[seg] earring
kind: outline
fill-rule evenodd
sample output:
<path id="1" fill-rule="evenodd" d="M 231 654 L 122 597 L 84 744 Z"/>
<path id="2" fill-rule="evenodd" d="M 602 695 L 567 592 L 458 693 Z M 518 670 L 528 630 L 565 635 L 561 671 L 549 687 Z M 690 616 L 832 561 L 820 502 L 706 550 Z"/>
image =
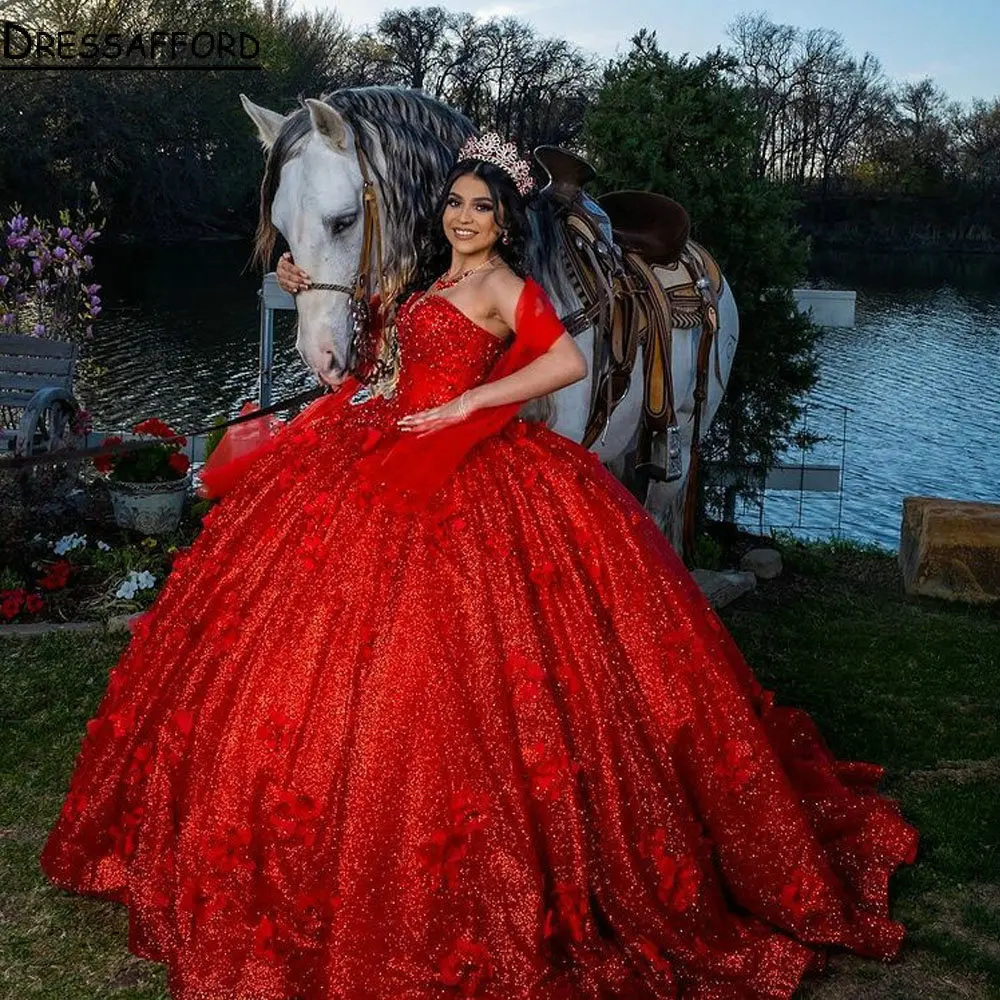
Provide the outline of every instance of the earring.
<path id="1" fill-rule="evenodd" d="M 509 245 L 511 241 L 509 230 L 504 230 L 502 235 L 501 240 L 505 245 Z"/>

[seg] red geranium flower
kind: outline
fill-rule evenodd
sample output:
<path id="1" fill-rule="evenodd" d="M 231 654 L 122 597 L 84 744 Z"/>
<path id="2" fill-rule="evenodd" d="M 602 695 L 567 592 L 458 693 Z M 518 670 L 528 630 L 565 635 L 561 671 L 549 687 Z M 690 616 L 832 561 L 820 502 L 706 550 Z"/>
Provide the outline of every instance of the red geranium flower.
<path id="1" fill-rule="evenodd" d="M 105 455 L 94 458 L 94 465 L 98 472 L 105 474 L 110 472 L 114 461 L 114 457 L 110 455 Z M 113 435 L 105 438 L 103 442 L 104 445 L 113 445 L 123 443 L 123 438 L 117 435 Z"/>
<path id="2" fill-rule="evenodd" d="M 13 619 L 21 610 L 25 603 L 26 592 L 21 588 L 14 590 L 7 590 L 0 592 L 0 615 L 9 620 Z"/>
<path id="3" fill-rule="evenodd" d="M 25 600 L 25 610 L 31 614 L 35 614 L 41 611 L 44 607 L 44 601 L 40 594 L 35 593 L 27 596 Z"/>
<path id="4" fill-rule="evenodd" d="M 137 434 L 144 434 L 156 437 L 165 438 L 170 438 L 175 436 L 176 432 L 171 428 L 162 420 L 158 418 L 151 418 L 134 425 L 133 432 Z M 187 440 L 183 438 L 179 438 L 178 443 L 183 446 Z"/>
<path id="5" fill-rule="evenodd" d="M 68 560 L 62 559 L 52 564 L 49 568 L 46 574 L 39 582 L 39 586 L 48 590 L 56 590 L 64 588 L 69 580 L 72 571 L 72 567 Z"/>
<path id="6" fill-rule="evenodd" d="M 191 464 L 189 459 L 183 452 L 177 452 L 168 457 L 168 463 L 169 467 L 181 476 L 186 474 Z"/>

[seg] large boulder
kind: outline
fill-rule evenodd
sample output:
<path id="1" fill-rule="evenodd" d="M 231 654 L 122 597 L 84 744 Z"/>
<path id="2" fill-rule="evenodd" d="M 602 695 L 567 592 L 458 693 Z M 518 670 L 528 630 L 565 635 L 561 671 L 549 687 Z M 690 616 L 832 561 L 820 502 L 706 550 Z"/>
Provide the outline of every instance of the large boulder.
<path id="1" fill-rule="evenodd" d="M 960 501 L 929 497 L 906 497 L 904 501 L 900 540 L 899 559 L 906 593 L 973 603 L 1000 602 L 1000 504 Z"/>
<path id="2" fill-rule="evenodd" d="M 749 551 L 741 558 L 740 569 L 745 572 L 752 572 L 758 580 L 770 580 L 779 576 L 783 568 L 783 563 L 781 553 L 775 549 L 767 548 L 757 548 Z"/>

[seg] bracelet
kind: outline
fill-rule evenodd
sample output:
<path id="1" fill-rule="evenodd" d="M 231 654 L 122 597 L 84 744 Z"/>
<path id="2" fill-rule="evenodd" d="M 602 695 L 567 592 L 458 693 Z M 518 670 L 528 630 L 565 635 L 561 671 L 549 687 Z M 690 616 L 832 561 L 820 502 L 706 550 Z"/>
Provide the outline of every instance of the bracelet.
<path id="1" fill-rule="evenodd" d="M 466 398 L 468 391 L 467 389 L 460 395 L 458 402 L 458 409 L 460 417 L 463 420 L 467 418 L 468 414 L 468 408 Z"/>

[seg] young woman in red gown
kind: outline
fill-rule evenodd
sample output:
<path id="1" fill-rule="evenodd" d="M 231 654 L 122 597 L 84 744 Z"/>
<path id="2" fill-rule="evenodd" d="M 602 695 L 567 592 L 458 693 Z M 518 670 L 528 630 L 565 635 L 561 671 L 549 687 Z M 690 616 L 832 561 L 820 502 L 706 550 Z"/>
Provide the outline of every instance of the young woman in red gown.
<path id="1" fill-rule="evenodd" d="M 486 162 L 462 159 L 449 182 L 441 221 L 453 255 L 448 277 L 400 307 L 396 324 L 401 363 L 395 392 L 358 402 L 354 375 L 291 421 L 248 462 L 214 470 L 206 479 L 223 497 L 135 633 L 83 738 L 67 797 L 40 859 L 44 872 L 58 886 L 127 904 L 133 953 L 166 964 L 175 1000 L 400 1000 L 465 997 L 501 1000 L 718 1000 L 790 997 L 832 946 L 887 960 L 897 953 L 904 931 L 888 914 L 888 877 L 916 855 L 917 833 L 876 790 L 880 767 L 835 760 L 808 717 L 761 688 L 732 640 L 653 521 L 590 452 L 517 413 L 522 403 L 582 377 L 585 362 L 538 286 L 508 265 L 523 219 L 520 167 L 485 150 Z"/>

